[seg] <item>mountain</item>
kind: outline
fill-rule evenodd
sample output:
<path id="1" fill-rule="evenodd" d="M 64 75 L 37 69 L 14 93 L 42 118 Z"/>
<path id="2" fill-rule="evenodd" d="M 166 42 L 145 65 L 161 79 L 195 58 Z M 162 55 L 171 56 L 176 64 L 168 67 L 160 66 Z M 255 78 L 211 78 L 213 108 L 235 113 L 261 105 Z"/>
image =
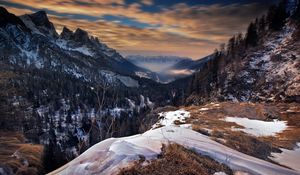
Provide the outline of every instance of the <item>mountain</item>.
<path id="1" fill-rule="evenodd" d="M 263 29 L 259 29 L 258 24 L 256 27 L 258 38 L 254 46 L 247 46 L 248 39 L 246 34 L 245 38 L 237 42 L 232 51 L 222 52 L 215 53 L 215 58 L 211 60 L 198 72 L 194 76 L 190 83 L 189 92 L 191 93 L 188 99 L 188 103 L 202 103 L 211 100 L 258 101 L 282 101 L 299 102 L 300 92 L 299 76 L 300 72 L 299 66 L 300 62 L 299 55 L 299 24 L 292 17 L 288 18 L 283 18 L 282 26 L 273 26 L 272 21 L 268 22 Z M 275 17 L 273 20 L 279 21 Z"/>
<path id="2" fill-rule="evenodd" d="M 48 67 L 55 69 L 60 69 L 66 72 L 72 73 L 77 76 L 81 76 L 83 78 L 90 79 L 87 72 L 82 72 L 81 67 L 92 67 L 98 69 L 109 70 L 118 73 L 129 75 L 135 75 L 134 72 L 139 71 L 143 72 L 145 70 L 138 67 L 129 62 L 125 59 L 115 50 L 100 42 L 97 37 L 89 36 L 87 32 L 81 29 L 77 29 L 73 32 L 65 27 L 60 35 L 58 35 L 53 25 L 49 20 L 45 12 L 41 11 L 30 15 L 25 15 L 18 17 L 4 18 L 6 19 L 10 19 L 1 25 L 5 24 L 1 31 L 1 36 L 3 39 L 1 43 L 3 44 L 2 49 L 8 48 L 1 57 L 10 57 L 14 54 L 14 60 L 18 64 L 22 64 L 21 62 L 41 68 Z M 3 15 L 7 15 L 14 16 L 8 13 L 5 9 L 2 8 Z M 58 68 L 60 62 L 64 64 L 69 66 Z M 51 60 L 43 60 L 42 57 L 52 57 Z M 76 62 L 76 65 L 66 64 L 69 61 Z M 18 28 L 15 24 L 19 24 L 22 28 Z"/>
<path id="3" fill-rule="evenodd" d="M 125 59 L 116 51 L 81 29 L 72 31 L 65 27 L 59 35 L 45 12 L 41 11 L 36 13 L 19 16 L 10 13 L 4 8 L 0 8 L 0 107 L 0 174 L 75 174 L 204 174 L 213 175 L 236 174 L 271 174 L 278 175 L 287 174 L 298 175 L 300 171 L 299 161 L 300 111 L 299 99 L 300 43 L 300 10 L 298 1 L 289 0 L 271 7 L 266 17 L 261 17 L 251 23 L 244 35 L 233 36 L 225 46 L 208 56 L 198 60 L 180 58 L 173 60 L 168 58 L 144 59 L 145 64 L 161 64 L 165 66 L 161 71 L 154 72 L 137 66 Z M 172 82 L 165 84 L 156 81 Z"/>
<path id="4" fill-rule="evenodd" d="M 196 61 L 185 60 L 177 62 L 173 67 L 179 69 L 192 69 L 196 71 L 193 75 L 182 78 L 172 82 L 167 85 L 172 94 L 174 104 L 179 104 L 180 108 L 167 106 L 156 110 L 144 117 L 149 123 L 140 127 L 147 128 L 146 132 L 128 137 L 108 139 L 97 144 L 69 163 L 49 174 L 79 173 L 84 174 L 98 173 L 103 174 L 215 174 L 253 174 L 296 175 L 300 174 L 300 165 L 294 162 L 299 158 L 299 132 L 300 110 L 299 106 L 300 88 L 300 25 L 298 20 L 297 11 L 288 15 L 285 10 L 286 4 L 281 2 L 278 6 L 271 7 L 267 19 L 263 17 L 250 24 L 245 36 L 239 35 L 231 38 L 226 49 L 222 49 L 207 57 Z M 158 119 L 153 122 L 154 116 Z"/>
<path id="5" fill-rule="evenodd" d="M 126 56 L 126 59 L 134 64 L 148 69 L 154 72 L 160 72 L 167 68 L 168 68 L 177 63 L 184 60 L 191 60 L 191 59 L 186 57 L 170 56 L 150 56 L 132 55 L 128 55 L 130 56 Z"/>
<path id="6" fill-rule="evenodd" d="M 177 69 L 176 65 L 182 63 L 187 63 L 192 64 L 195 62 L 191 59 L 186 57 L 170 56 L 148 56 L 134 55 L 130 55 L 125 58 L 137 66 L 147 69 L 155 73 L 156 73 L 156 78 L 152 80 L 158 81 L 156 82 L 168 83 L 177 79 L 180 78 L 187 76 L 191 74 L 193 70 L 188 67 L 189 66 L 178 69 Z"/>
<path id="7" fill-rule="evenodd" d="M 180 70 L 185 69 L 186 69 L 190 70 L 195 71 L 195 72 L 200 70 L 204 64 L 205 63 L 209 61 L 211 59 L 213 59 L 214 55 L 210 55 L 208 56 L 207 56 L 197 60 L 182 60 L 178 62 L 168 69 Z"/>
<path id="8" fill-rule="evenodd" d="M 167 102 L 169 95 L 164 86 L 149 79 L 137 77 L 136 72 L 151 77 L 152 72 L 136 66 L 122 57 L 117 51 L 104 44 L 96 37 L 91 36 L 85 31 L 79 28 L 74 31 L 64 27 L 60 35 L 44 11 L 18 16 L 10 13 L 4 8 L 0 6 L 0 78 L 0 85 L 1 89 L 0 96 L 1 129 L 5 131 L 11 131 L 23 134 L 30 143 L 41 144 L 44 148 L 44 158 L 49 164 L 45 169 L 43 174 L 60 166 L 78 155 L 94 144 L 109 137 L 115 137 L 136 134 L 138 130 L 141 114 Z M 11 167 L 4 166 L 5 171 L 16 173 L 17 169 L 11 169 Z"/>

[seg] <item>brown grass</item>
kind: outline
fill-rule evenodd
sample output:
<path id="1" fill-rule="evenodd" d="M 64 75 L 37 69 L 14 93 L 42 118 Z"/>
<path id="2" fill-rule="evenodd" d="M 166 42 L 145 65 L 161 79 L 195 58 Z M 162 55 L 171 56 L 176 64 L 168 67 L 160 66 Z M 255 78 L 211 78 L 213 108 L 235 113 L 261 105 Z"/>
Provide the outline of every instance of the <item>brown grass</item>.
<path id="1" fill-rule="evenodd" d="M 42 165 L 43 147 L 40 145 L 34 145 L 25 143 L 25 139 L 23 135 L 19 133 L 13 132 L 0 132 L 0 167 L 4 168 L 5 171 L 14 174 L 29 174 L 33 175 L 38 174 L 40 173 L 42 169 Z"/>
<path id="2" fill-rule="evenodd" d="M 176 144 L 171 144 L 171 145 L 163 147 L 162 151 L 162 155 L 156 160 L 151 161 L 148 165 L 143 166 L 142 163 L 143 161 L 138 162 L 132 167 L 126 169 L 122 169 L 119 175 L 177 175 L 212 175 L 216 172 L 221 172 L 219 171 L 225 172 L 229 175 L 233 174 L 231 170 L 226 166 L 217 162 L 210 158 L 206 156 L 202 156 L 194 152 Z"/>
<path id="3" fill-rule="evenodd" d="M 201 106 L 194 106 L 186 107 L 185 109 L 191 112 L 191 118 L 186 121 L 192 124 L 193 130 L 209 136 L 227 146 L 249 155 L 266 160 L 271 151 L 279 151 L 278 148 L 285 148 L 290 149 L 294 148 L 295 144 L 300 141 L 300 103 L 244 103 L 222 102 L 217 105 L 215 104 L 208 104 Z M 289 128 L 281 133 L 279 133 L 274 137 L 255 137 L 239 131 L 232 131 L 230 127 L 241 128 L 243 127 L 231 122 L 225 122 L 223 119 L 227 116 L 246 117 L 252 119 L 257 119 L 267 121 L 277 119 L 287 121 Z M 209 108 L 209 110 L 200 111 L 201 108 Z M 207 129 L 213 131 L 208 133 Z"/>
<path id="4" fill-rule="evenodd" d="M 247 135 L 241 132 L 232 131 L 232 132 L 226 134 L 223 138 L 227 142 L 223 143 L 223 144 L 229 147 L 251 156 L 253 156 L 261 159 L 268 160 L 268 157 L 272 151 L 275 152 L 280 151 L 274 147 L 273 147 L 272 143 L 259 138 L 253 136 Z"/>

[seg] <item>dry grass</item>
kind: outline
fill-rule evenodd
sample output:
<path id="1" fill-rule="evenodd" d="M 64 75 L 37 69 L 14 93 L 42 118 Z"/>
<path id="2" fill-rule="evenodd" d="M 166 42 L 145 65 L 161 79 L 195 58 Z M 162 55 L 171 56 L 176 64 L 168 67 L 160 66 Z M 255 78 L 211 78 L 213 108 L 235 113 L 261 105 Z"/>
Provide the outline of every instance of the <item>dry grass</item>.
<path id="1" fill-rule="evenodd" d="M 26 144 L 24 136 L 22 134 L 13 132 L 0 132 L 0 167 L 1 167 L 9 174 L 28 174 L 33 175 L 38 174 L 41 172 L 42 168 L 42 164 L 43 146 L 39 145 Z"/>
<path id="2" fill-rule="evenodd" d="M 191 118 L 186 121 L 192 124 L 193 130 L 209 136 L 227 146 L 249 155 L 257 157 L 266 160 L 271 151 L 278 151 L 278 148 L 283 148 L 292 149 L 298 141 L 300 143 L 300 104 L 296 103 L 243 103 L 224 102 L 217 104 L 208 104 L 201 106 L 191 106 L 184 109 L 191 112 Z M 274 137 L 255 137 L 239 131 L 232 131 L 230 127 L 241 128 L 243 127 L 231 122 L 225 122 L 223 119 L 228 116 L 245 117 L 251 119 L 257 119 L 267 121 L 277 119 L 287 121 L 289 128 L 281 133 L 279 133 Z M 206 108 L 206 110 L 199 110 L 202 109 Z"/>
<path id="3" fill-rule="evenodd" d="M 279 150 L 275 147 L 273 146 L 271 142 L 263 140 L 263 139 L 248 135 L 245 134 L 241 132 L 231 132 L 224 135 L 223 139 L 227 141 L 223 144 L 229 147 L 251 156 L 266 160 L 269 160 L 268 156 L 269 156 L 271 152 L 278 152 Z"/>
<path id="4" fill-rule="evenodd" d="M 143 160 L 136 163 L 133 167 L 121 170 L 120 175 L 179 175 L 212 175 L 216 172 L 221 172 L 219 171 L 225 172 L 229 175 L 233 174 L 231 170 L 226 166 L 217 162 L 210 158 L 206 156 L 201 156 L 194 152 L 176 144 L 172 144 L 166 147 L 164 146 L 162 150 L 162 155 L 156 160 L 151 161 L 148 165 L 142 166 Z"/>

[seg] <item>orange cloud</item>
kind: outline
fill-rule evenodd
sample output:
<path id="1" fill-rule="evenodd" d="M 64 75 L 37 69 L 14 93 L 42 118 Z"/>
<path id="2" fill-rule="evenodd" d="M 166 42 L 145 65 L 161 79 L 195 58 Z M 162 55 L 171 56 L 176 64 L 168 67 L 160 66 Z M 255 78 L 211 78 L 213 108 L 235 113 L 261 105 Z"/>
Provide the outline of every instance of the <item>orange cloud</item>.
<path id="1" fill-rule="evenodd" d="M 226 5 L 214 4 L 216 5 L 189 6 L 184 3 L 179 3 L 167 8 L 162 8 L 160 12 L 148 12 L 141 10 L 141 5 L 153 5 L 153 0 L 143 0 L 138 3 L 126 4 L 124 0 L 62 0 L 11 0 L 10 2 L 29 7 L 33 7 L 37 9 L 47 9 L 50 13 L 50 17 L 59 32 L 63 28 L 61 27 L 66 26 L 72 29 L 81 28 L 100 38 L 103 42 L 125 54 L 136 54 L 138 53 L 151 55 L 166 54 L 185 56 L 189 56 L 193 58 L 198 58 L 210 54 L 221 43 L 225 41 L 234 34 L 244 31 L 249 22 L 257 15 L 261 14 L 267 8 L 257 4 L 234 4 Z M 142 23 L 150 25 L 143 28 L 139 28 L 125 25 L 120 21 L 103 21 L 105 15 L 127 18 Z M 10 11 L 19 15 L 25 13 L 30 13 L 30 10 L 11 7 L 7 7 Z M 86 15 L 86 18 L 80 19 L 76 19 L 75 15 Z M 92 16 L 96 21 L 87 19 Z"/>

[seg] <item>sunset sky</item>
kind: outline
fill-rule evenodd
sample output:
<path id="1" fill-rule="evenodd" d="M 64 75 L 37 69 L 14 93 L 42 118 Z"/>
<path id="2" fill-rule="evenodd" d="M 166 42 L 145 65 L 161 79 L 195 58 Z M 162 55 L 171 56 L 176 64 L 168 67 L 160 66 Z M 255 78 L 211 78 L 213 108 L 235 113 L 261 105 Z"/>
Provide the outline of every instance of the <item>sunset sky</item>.
<path id="1" fill-rule="evenodd" d="M 101 41 L 114 48 L 124 55 L 134 54 L 151 55 L 170 55 L 185 56 L 197 59 L 212 53 L 214 49 L 218 47 L 220 43 L 228 41 L 229 37 L 240 32 L 244 32 L 250 21 L 264 13 L 270 5 L 276 2 L 276 0 L 226 0 L 222 1 L 216 0 L 143 0 L 139 1 L 133 0 L 0 0 L 0 5 L 5 7 L 12 13 L 19 15 L 27 13 L 32 13 L 41 10 L 45 10 L 59 33 L 64 25 L 71 29 L 81 28 L 100 38 Z"/>

